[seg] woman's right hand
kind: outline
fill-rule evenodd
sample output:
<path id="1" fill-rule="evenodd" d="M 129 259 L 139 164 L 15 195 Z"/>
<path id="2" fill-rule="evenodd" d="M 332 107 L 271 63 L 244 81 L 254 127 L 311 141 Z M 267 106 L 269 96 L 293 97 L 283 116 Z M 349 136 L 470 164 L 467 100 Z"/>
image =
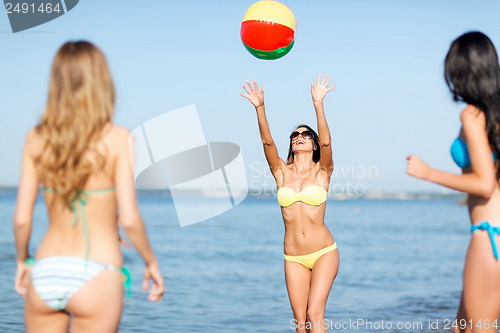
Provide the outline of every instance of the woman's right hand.
<path id="1" fill-rule="evenodd" d="M 407 156 L 407 171 L 408 175 L 425 180 L 429 180 L 429 175 L 431 171 L 431 168 L 425 163 L 417 157 L 412 155 Z"/>
<path id="2" fill-rule="evenodd" d="M 244 95 L 243 93 L 240 93 L 241 96 L 246 98 L 257 108 L 261 106 L 264 106 L 264 87 L 259 91 L 257 84 L 255 80 L 253 82 L 253 88 L 251 84 L 247 79 L 246 84 L 249 86 L 243 85 L 243 87 L 248 95 Z"/>
<path id="3" fill-rule="evenodd" d="M 160 302 L 165 291 L 164 280 L 162 275 L 159 269 L 158 262 L 156 261 L 146 265 L 144 270 L 143 291 L 147 291 L 149 287 L 149 281 L 153 279 L 153 284 L 151 288 L 150 292 L 148 296 L 148 300 L 152 302 Z"/>

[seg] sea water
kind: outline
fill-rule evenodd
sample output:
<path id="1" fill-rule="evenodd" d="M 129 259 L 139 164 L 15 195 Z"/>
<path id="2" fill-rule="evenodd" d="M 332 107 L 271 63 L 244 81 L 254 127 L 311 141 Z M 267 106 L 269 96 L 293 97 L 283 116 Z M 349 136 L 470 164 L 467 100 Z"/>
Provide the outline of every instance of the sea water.
<path id="1" fill-rule="evenodd" d="M 170 196 L 158 193 L 144 193 L 139 195 L 139 204 L 152 246 L 159 260 L 167 289 L 162 302 L 158 304 L 148 302 L 146 293 L 141 290 L 143 263 L 137 252 L 123 248 L 125 262 L 133 272 L 132 298 L 125 303 L 119 332 L 294 332 L 294 322 L 287 294 L 283 270 L 283 240 L 284 228 L 278 203 L 274 197 L 258 197 L 250 195 L 237 207 L 209 220 L 181 228 Z M 461 294 L 463 265 L 470 235 L 467 208 L 459 204 L 459 197 L 427 200 L 328 200 L 325 222 L 336 240 L 340 253 L 340 269 L 329 296 L 324 324 L 330 331 L 349 332 L 447 332 L 453 322 Z M 23 315 L 23 298 L 14 292 L 15 248 L 12 224 L 12 216 L 15 205 L 15 191 L 0 193 L 0 308 L 0 332 L 24 332 Z M 47 227 L 47 213 L 41 196 L 35 206 L 30 251 L 34 253 Z"/>

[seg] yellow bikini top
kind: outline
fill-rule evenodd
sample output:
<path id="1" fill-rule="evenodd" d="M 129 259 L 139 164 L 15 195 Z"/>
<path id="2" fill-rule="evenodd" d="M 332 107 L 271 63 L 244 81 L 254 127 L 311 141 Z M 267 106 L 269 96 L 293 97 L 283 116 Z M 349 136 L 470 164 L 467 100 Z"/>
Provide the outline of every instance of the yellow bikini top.
<path id="1" fill-rule="evenodd" d="M 282 187 L 278 189 L 277 196 L 278 203 L 283 207 L 287 207 L 293 204 L 298 201 L 300 201 L 306 204 L 314 206 L 318 206 L 325 202 L 327 197 L 327 191 L 323 187 L 316 185 L 306 187 L 299 192 L 297 192 L 287 187 Z"/>

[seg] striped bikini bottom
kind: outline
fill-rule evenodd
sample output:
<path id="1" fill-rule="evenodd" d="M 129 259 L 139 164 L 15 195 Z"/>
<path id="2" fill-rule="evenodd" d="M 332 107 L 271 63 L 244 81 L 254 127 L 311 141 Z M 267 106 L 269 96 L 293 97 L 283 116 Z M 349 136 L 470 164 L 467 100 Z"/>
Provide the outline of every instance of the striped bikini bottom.
<path id="1" fill-rule="evenodd" d="M 53 256 L 44 258 L 34 261 L 31 272 L 32 283 L 36 292 L 45 303 L 51 308 L 56 311 L 65 310 L 68 302 L 77 291 L 88 282 L 104 270 L 111 270 L 119 272 L 125 276 L 124 281 L 128 294 L 130 290 L 130 273 L 126 267 L 121 268 L 111 265 L 83 259 L 83 258 L 60 256 Z"/>

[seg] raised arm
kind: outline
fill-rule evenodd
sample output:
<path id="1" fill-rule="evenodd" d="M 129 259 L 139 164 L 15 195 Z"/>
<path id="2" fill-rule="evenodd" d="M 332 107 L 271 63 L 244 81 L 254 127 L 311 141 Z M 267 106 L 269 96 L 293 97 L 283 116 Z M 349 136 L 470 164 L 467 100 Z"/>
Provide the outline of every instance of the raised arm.
<path id="1" fill-rule="evenodd" d="M 248 95 L 240 93 L 241 96 L 246 98 L 255 106 L 257 115 L 260 134 L 262 141 L 266 158 L 272 173 L 275 179 L 281 176 L 282 172 L 282 168 L 285 164 L 283 160 L 279 157 L 277 149 L 271 135 L 265 112 L 264 97 L 264 87 L 259 91 L 256 81 L 254 79 L 253 88 L 249 81 L 246 81 L 248 88 L 245 84 L 243 87 Z"/>
<path id="2" fill-rule="evenodd" d="M 458 175 L 438 170 L 431 168 L 415 156 L 408 156 L 408 164 L 407 171 L 409 175 L 436 183 L 450 188 L 459 191 L 486 198 L 490 197 L 494 191 L 496 180 L 496 174 L 485 126 L 486 124 L 485 115 L 474 106 L 470 105 L 462 111 L 461 116 L 463 131 L 469 152 L 471 163 L 471 172 Z"/>
<path id="3" fill-rule="evenodd" d="M 334 165 L 332 157 L 331 136 L 324 112 L 323 100 L 327 93 L 334 89 L 335 85 L 329 88 L 328 87 L 331 81 L 331 77 L 327 82 L 327 74 L 321 81 L 321 74 L 319 74 L 317 80 L 316 85 L 311 81 L 311 95 L 313 100 L 313 104 L 316 112 L 318 133 L 320 146 L 320 151 L 321 157 L 319 162 L 322 170 L 326 172 L 329 177 L 332 174 Z"/>
<path id="4" fill-rule="evenodd" d="M 117 134 L 114 140 L 114 144 L 118 147 L 115 170 L 115 182 L 119 212 L 123 228 L 129 239 L 144 260 L 146 265 L 144 272 L 143 289 L 144 291 L 148 290 L 150 278 L 154 281 L 148 299 L 151 301 L 160 301 L 165 290 L 164 281 L 159 269 L 158 262 L 152 251 L 147 237 L 146 230 L 138 209 L 135 186 L 131 164 L 128 142 L 130 132 L 128 130 L 117 128 Z"/>
<path id="5" fill-rule="evenodd" d="M 31 130 L 27 137 L 22 156 L 21 176 L 18 188 L 16 205 L 13 219 L 14 225 L 14 231 L 17 255 L 16 257 L 17 269 L 15 279 L 15 290 L 24 297 L 26 293 L 28 269 L 24 261 L 30 257 L 29 250 L 29 243 L 32 225 L 33 211 L 38 191 L 39 181 L 34 161 L 34 145 L 36 141 L 35 136 L 35 131 Z"/>

